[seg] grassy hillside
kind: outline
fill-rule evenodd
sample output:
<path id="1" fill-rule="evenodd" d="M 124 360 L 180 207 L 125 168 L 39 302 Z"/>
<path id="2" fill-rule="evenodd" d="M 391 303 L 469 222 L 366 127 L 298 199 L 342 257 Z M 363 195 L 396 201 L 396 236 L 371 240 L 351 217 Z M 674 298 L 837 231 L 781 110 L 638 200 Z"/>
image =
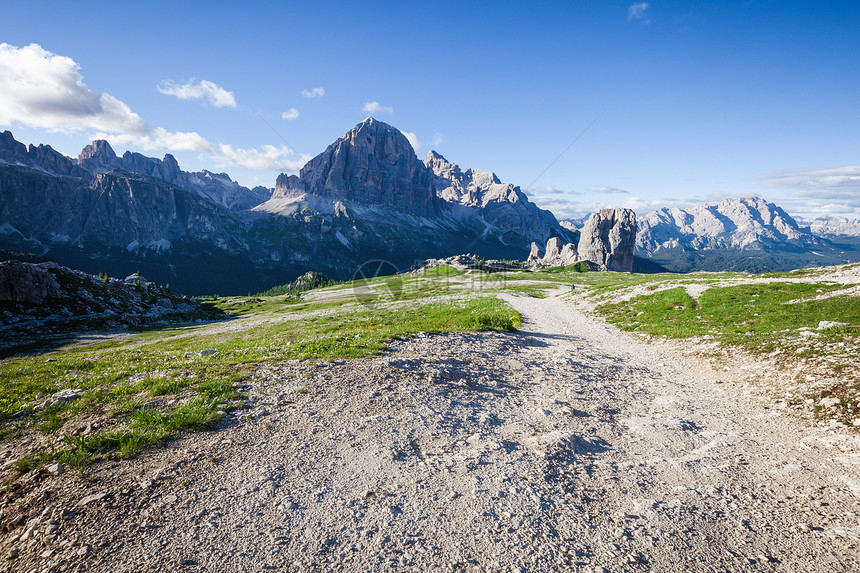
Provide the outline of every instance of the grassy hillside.
<path id="1" fill-rule="evenodd" d="M 561 267 L 535 272 L 487 273 L 444 266 L 396 276 L 375 278 L 285 295 L 230 298 L 212 297 L 206 302 L 225 314 L 223 319 L 159 327 L 143 332 L 108 333 L 101 337 L 73 340 L 55 349 L 0 360 L 0 437 L 5 441 L 32 437 L 31 453 L 17 460 L 15 468 L 19 474 L 54 460 L 81 467 L 97 459 L 128 456 L 186 431 L 210 427 L 244 402 L 243 385 L 263 364 L 292 359 L 318 363 L 370 356 L 384 351 L 391 340 L 416 334 L 487 330 L 512 331 L 521 326 L 519 315 L 493 295 L 505 292 L 537 297 L 562 296 L 584 312 L 596 313 L 625 330 L 645 336 L 689 341 L 703 356 L 724 360 L 746 356 L 770 366 L 775 380 L 787 372 L 815 372 L 814 384 L 799 373 L 780 399 L 827 422 L 850 426 L 860 415 L 860 317 L 858 268 L 821 269 L 766 275 L 738 273 L 652 274 L 597 273 Z"/>

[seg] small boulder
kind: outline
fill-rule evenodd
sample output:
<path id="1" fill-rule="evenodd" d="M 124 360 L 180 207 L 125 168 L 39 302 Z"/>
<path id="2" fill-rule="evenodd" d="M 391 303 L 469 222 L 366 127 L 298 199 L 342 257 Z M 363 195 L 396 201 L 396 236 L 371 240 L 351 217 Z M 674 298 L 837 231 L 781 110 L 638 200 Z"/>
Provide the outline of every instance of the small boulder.
<path id="1" fill-rule="evenodd" d="M 83 394 L 84 390 L 82 389 L 64 389 L 50 396 L 48 400 L 49 403 L 53 404 L 70 402 L 78 399 Z"/>
<path id="2" fill-rule="evenodd" d="M 51 273 L 40 265 L 11 260 L 0 262 L 0 301 L 22 302 L 40 304 L 49 298 L 59 298 L 63 296 L 59 283 Z"/>

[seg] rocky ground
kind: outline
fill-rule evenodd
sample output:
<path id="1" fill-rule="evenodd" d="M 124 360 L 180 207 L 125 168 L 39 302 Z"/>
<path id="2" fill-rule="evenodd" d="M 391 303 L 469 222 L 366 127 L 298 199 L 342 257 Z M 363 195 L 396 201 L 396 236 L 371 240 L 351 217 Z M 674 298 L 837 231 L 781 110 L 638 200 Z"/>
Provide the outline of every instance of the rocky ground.
<path id="1" fill-rule="evenodd" d="M 742 390 L 743 372 L 712 368 L 703 361 L 621 332 L 579 312 L 560 298 L 507 297 L 526 318 L 521 333 L 426 336 L 395 342 L 383 357 L 337 363 L 287 362 L 261 365 L 246 388 L 251 398 L 247 408 L 232 413 L 216 431 L 191 435 L 135 459 L 98 463 L 84 474 L 31 472 L 2 504 L 1 569 L 13 571 L 204 571 L 316 570 L 623 571 L 857 571 L 860 549 L 860 437 L 808 426 Z"/>

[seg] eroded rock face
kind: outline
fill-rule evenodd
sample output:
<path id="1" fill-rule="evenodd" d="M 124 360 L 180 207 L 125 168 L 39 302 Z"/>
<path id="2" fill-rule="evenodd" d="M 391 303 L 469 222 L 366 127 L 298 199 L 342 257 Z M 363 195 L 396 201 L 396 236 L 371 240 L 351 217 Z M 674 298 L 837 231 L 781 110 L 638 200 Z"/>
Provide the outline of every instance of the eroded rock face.
<path id="1" fill-rule="evenodd" d="M 548 240 L 545 253 L 545 259 L 554 259 L 560 257 L 561 250 L 562 248 L 561 239 L 557 237 L 553 237 Z"/>
<path id="2" fill-rule="evenodd" d="M 216 174 L 206 170 L 199 172 L 183 172 L 173 154 L 166 154 L 163 159 L 151 158 L 138 153 L 127 152 L 121 157 L 117 156 L 106 140 L 96 140 L 84 148 L 75 163 L 93 175 L 104 173 L 117 169 L 157 178 L 176 185 L 214 203 L 236 211 L 249 209 L 266 201 L 271 195 L 271 190 L 264 187 L 247 188 L 234 181 L 225 173 Z"/>
<path id="3" fill-rule="evenodd" d="M 530 262 L 535 262 L 540 260 L 543 258 L 543 254 L 540 249 L 536 242 L 531 242 L 530 252 L 527 261 Z"/>
<path id="4" fill-rule="evenodd" d="M 424 217 L 438 216 L 443 208 L 443 202 L 436 196 L 432 173 L 416 156 L 410 143 L 398 129 L 369 117 L 332 144 L 303 167 L 298 177 L 281 175 L 277 180 L 275 194 L 306 193 L 320 197 L 344 200 L 354 204 L 372 205 Z"/>
<path id="5" fill-rule="evenodd" d="M 561 250 L 560 257 L 561 261 L 563 265 L 569 265 L 574 264 L 580 260 L 580 257 L 576 247 L 573 243 L 568 243 L 563 246 Z"/>
<path id="6" fill-rule="evenodd" d="M 610 271 L 625 272 L 633 272 L 633 256 L 636 240 L 636 219 L 635 214 L 631 209 L 603 209 L 592 214 L 581 231 L 578 252 L 581 259 L 591 261 Z"/>
<path id="7" fill-rule="evenodd" d="M 49 298 L 58 298 L 62 295 L 60 286 L 52 274 L 42 266 L 35 264 L 12 261 L 2 261 L 0 265 L 0 301 L 24 302 L 36 304 L 40 304 Z"/>
<path id="8" fill-rule="evenodd" d="M 48 145 L 27 146 L 15 140 L 10 131 L 0 132 L 0 161 L 16 165 L 31 167 L 56 175 L 72 177 L 87 177 L 87 172 L 76 165 L 72 160 L 58 152 Z"/>

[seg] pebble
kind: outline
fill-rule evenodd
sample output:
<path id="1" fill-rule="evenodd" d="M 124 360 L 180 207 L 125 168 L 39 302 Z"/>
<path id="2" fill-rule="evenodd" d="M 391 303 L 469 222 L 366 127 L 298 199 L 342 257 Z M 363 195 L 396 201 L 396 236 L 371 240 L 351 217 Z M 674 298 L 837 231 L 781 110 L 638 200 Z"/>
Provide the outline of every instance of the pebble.
<path id="1" fill-rule="evenodd" d="M 57 463 L 46 466 L 46 470 L 53 475 L 60 475 L 64 473 L 65 469 L 64 464 L 60 463 Z"/>

